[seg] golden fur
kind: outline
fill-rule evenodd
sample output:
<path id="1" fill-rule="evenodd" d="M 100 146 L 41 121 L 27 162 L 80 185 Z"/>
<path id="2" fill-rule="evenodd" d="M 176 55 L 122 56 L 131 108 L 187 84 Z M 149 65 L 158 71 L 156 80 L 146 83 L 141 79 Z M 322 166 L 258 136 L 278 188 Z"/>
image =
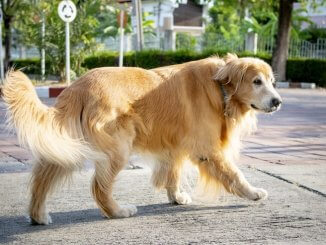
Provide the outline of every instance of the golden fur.
<path id="1" fill-rule="evenodd" d="M 263 199 L 268 195 L 265 190 L 253 187 L 247 181 L 233 162 L 239 151 L 240 137 L 255 128 L 256 121 L 255 110 L 250 105 L 251 101 L 260 101 L 259 95 L 265 97 L 272 92 L 268 83 L 272 83 L 272 73 L 269 65 L 259 59 L 249 58 L 240 58 L 230 54 L 223 59 L 216 57 L 149 70 L 138 68 L 117 68 L 109 67 L 93 69 L 80 78 L 60 94 L 54 107 L 49 108 L 40 102 L 29 79 L 20 71 L 9 71 L 2 94 L 11 114 L 11 121 L 16 129 L 20 142 L 31 150 L 36 162 L 33 172 L 30 209 L 32 221 L 39 224 L 46 224 L 51 222 L 45 208 L 46 197 L 52 190 L 75 170 L 81 168 L 85 159 L 91 159 L 96 163 L 92 186 L 92 194 L 103 214 L 108 217 L 127 217 L 137 212 L 134 207 L 120 207 L 112 197 L 112 187 L 115 177 L 125 165 L 131 152 L 135 151 L 154 155 L 158 161 L 153 172 L 152 181 L 156 188 L 166 188 L 169 200 L 174 203 L 186 204 L 191 201 L 190 197 L 179 189 L 180 173 L 184 159 L 188 158 L 198 167 L 201 179 L 210 185 L 223 185 L 228 192 L 253 200 Z M 253 88 L 252 81 L 256 76 L 263 76 L 266 81 L 266 89 L 256 93 Z M 222 86 L 227 94 L 224 99 Z"/>

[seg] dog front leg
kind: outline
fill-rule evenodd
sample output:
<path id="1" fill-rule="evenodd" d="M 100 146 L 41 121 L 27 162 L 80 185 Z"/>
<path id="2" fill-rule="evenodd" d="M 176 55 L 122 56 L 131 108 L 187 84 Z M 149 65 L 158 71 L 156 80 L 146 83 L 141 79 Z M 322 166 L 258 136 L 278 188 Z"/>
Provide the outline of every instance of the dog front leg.
<path id="1" fill-rule="evenodd" d="M 181 159 L 177 160 L 173 158 L 169 158 L 165 156 L 164 158 L 158 159 L 158 162 L 153 172 L 152 179 L 153 184 L 157 189 L 164 188 L 167 190 L 167 195 L 170 203 L 183 205 L 191 203 L 191 198 L 188 193 L 184 192 L 180 190 L 180 180 L 181 170 L 183 162 Z"/>
<path id="2" fill-rule="evenodd" d="M 217 183 L 221 183 L 227 191 L 231 193 L 247 199 L 256 201 L 266 199 L 268 195 L 264 189 L 260 188 L 253 187 L 245 178 L 241 171 L 232 163 L 228 161 L 224 158 L 222 153 L 216 153 L 211 155 L 208 157 L 202 157 L 198 158 L 196 162 L 197 162 L 201 177 L 202 177 L 209 183 L 215 182 Z"/>

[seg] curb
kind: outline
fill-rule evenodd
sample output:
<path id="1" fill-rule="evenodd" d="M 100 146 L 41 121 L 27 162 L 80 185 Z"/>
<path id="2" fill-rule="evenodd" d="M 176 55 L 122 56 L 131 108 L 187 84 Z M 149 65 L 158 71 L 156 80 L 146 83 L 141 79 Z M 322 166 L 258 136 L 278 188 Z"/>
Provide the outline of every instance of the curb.
<path id="1" fill-rule="evenodd" d="M 310 89 L 314 89 L 316 88 L 316 84 L 314 83 L 303 83 L 287 82 L 276 82 L 276 87 L 279 88 L 297 88 Z"/>
<path id="2" fill-rule="evenodd" d="M 42 86 L 40 87 L 35 87 L 36 92 L 38 96 L 38 97 L 43 98 L 54 98 L 59 96 L 60 94 L 66 87 L 56 87 Z M 0 85 L 0 96 L 2 96 L 2 88 Z"/>
<path id="3" fill-rule="evenodd" d="M 54 98 L 59 96 L 60 94 L 66 87 L 56 87 L 42 86 L 40 87 L 35 87 L 37 94 L 40 98 Z M 316 84 L 314 83 L 303 83 L 285 82 L 276 82 L 276 87 L 279 88 L 297 88 L 310 89 L 314 89 L 316 88 Z M 0 85 L 0 97 L 2 94 L 2 88 Z"/>
<path id="4" fill-rule="evenodd" d="M 35 87 L 37 95 L 41 98 L 54 98 L 60 95 L 60 93 L 67 87 L 53 87 L 43 86 L 41 87 Z"/>

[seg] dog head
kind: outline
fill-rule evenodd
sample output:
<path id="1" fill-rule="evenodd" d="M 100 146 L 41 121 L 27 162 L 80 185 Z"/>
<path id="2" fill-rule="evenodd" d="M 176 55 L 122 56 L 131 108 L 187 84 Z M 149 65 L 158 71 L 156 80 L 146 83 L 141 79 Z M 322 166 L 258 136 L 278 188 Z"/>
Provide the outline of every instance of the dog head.
<path id="1" fill-rule="evenodd" d="M 215 78 L 225 89 L 229 98 L 235 98 L 248 109 L 250 109 L 267 113 L 277 111 L 281 106 L 282 101 L 280 96 L 276 91 L 274 87 L 275 83 L 275 79 L 271 67 L 265 62 L 257 58 L 239 58 L 233 54 L 229 54 L 224 58 L 225 64 L 218 71 Z"/>

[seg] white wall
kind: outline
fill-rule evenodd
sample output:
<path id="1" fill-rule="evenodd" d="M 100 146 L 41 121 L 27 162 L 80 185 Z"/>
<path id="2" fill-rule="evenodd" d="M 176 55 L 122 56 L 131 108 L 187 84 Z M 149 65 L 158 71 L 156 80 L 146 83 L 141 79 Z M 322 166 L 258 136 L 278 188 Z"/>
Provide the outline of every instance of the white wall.
<path id="1" fill-rule="evenodd" d="M 178 6 L 177 4 L 176 4 L 172 1 L 166 0 L 162 0 L 160 10 L 161 8 L 160 16 L 159 25 L 162 29 L 164 22 L 164 18 L 169 17 L 173 19 L 173 14 L 174 8 Z M 158 15 L 158 9 L 159 1 L 157 0 L 155 1 L 143 1 L 142 4 L 143 12 L 150 12 L 153 14 L 148 17 L 149 20 L 153 20 L 155 28 L 157 27 L 158 23 L 158 18 L 157 13 Z"/>

